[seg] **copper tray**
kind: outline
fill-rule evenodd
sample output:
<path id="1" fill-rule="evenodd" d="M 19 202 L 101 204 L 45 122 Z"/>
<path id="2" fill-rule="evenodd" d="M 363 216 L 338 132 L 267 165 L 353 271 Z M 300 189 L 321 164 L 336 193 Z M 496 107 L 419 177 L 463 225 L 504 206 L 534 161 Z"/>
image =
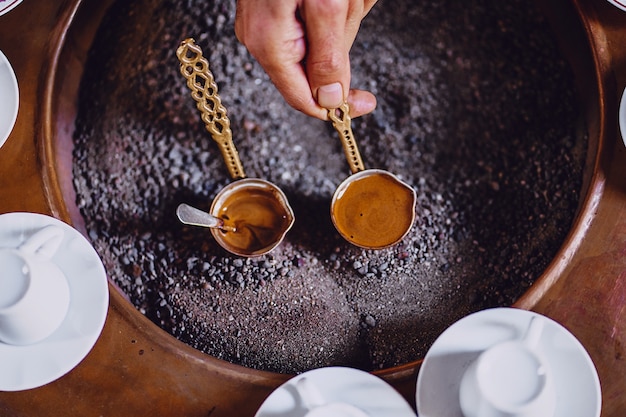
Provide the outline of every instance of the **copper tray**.
<path id="1" fill-rule="evenodd" d="M 626 398 L 623 394 L 623 378 L 626 368 L 626 155 L 617 130 L 617 104 L 626 80 L 626 14 L 605 2 L 586 0 L 545 0 L 537 2 L 549 18 L 560 41 L 562 50 L 574 69 L 590 142 L 583 190 L 577 217 L 564 244 L 545 272 L 513 306 L 540 312 L 562 323 L 579 338 L 591 355 L 599 371 L 603 392 L 603 416 L 623 416 L 626 412 Z M 193 349 L 166 333 L 139 313 L 111 283 L 110 309 L 102 336 L 92 351 L 80 365 L 61 379 L 38 389 L 14 393 L 0 393 L 0 415 L 103 415 L 252 416 L 269 393 L 291 376 L 253 370 L 218 360 Z M 71 179 L 71 151 L 78 87 L 91 43 L 104 14 L 113 0 L 72 0 L 55 4 L 41 0 L 30 0 L 0 19 L 0 47 L 13 63 L 21 89 L 20 114 L 10 139 L 0 151 L 0 212 L 27 211 L 50 214 L 67 222 L 83 232 L 82 220 L 73 203 L 74 195 Z M 394 386 L 414 405 L 416 377 L 421 361 L 375 372 Z"/>

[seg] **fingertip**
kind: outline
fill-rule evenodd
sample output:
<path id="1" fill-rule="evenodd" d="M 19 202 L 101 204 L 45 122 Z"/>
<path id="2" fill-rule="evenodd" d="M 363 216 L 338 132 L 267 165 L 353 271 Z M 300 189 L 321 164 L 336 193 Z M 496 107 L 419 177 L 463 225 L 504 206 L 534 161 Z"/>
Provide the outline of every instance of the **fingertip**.
<path id="1" fill-rule="evenodd" d="M 308 83 L 306 86 L 302 85 L 300 89 L 286 88 L 284 84 L 283 85 L 275 83 L 276 87 L 278 88 L 286 102 L 294 109 L 308 116 L 323 120 L 327 120 L 327 110 L 319 106 L 317 102 L 310 93 L 308 87 Z"/>
<path id="2" fill-rule="evenodd" d="M 342 85 L 338 82 L 326 85 L 324 85 L 318 88 L 317 93 L 317 102 L 319 106 L 325 108 L 332 109 L 340 107 L 344 100 L 343 90 Z"/>
<path id="3" fill-rule="evenodd" d="M 353 118 L 368 114 L 374 111 L 377 105 L 377 101 L 375 95 L 368 91 L 360 90 L 351 90 L 348 97 L 348 103 L 350 107 L 350 116 Z"/>
<path id="4" fill-rule="evenodd" d="M 308 116 L 313 117 L 325 121 L 329 120 L 328 115 L 328 110 L 319 106 L 315 100 L 311 100 L 305 103 L 290 103 L 291 106 L 302 113 Z M 335 106 L 334 109 L 339 106 Z"/>

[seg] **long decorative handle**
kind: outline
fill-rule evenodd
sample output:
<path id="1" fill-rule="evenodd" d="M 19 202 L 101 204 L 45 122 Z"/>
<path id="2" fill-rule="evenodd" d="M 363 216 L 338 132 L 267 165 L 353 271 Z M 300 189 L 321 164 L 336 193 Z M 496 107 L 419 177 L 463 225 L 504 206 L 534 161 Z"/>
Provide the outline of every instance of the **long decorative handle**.
<path id="1" fill-rule="evenodd" d="M 200 112 L 206 128 L 211 134 L 213 139 L 217 143 L 232 178 L 246 178 L 239 156 L 232 139 L 232 134 L 226 108 L 222 104 L 218 92 L 218 87 L 210 70 L 208 61 L 203 56 L 201 49 L 192 38 L 184 40 L 175 52 L 180 62 L 180 71 L 187 81 L 187 85 L 191 91 L 191 96 L 196 102 L 196 106 Z"/>
<path id="2" fill-rule="evenodd" d="M 349 113 L 349 105 L 345 101 L 338 109 L 328 109 L 328 115 L 335 129 L 339 134 L 347 161 L 353 174 L 365 169 L 351 128 L 351 119 Z"/>

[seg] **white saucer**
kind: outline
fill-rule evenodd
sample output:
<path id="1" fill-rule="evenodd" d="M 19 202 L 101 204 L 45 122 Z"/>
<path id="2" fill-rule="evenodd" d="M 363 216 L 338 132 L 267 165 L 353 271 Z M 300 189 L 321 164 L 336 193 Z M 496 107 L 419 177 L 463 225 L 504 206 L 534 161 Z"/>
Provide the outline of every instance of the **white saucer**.
<path id="1" fill-rule="evenodd" d="M 381 379 L 367 372 L 347 367 L 327 367 L 308 371 L 291 379 L 276 389 L 265 401 L 255 415 L 255 417 L 303 417 L 308 410 L 304 408 L 302 401 L 295 387 L 298 380 L 302 378 L 307 378 L 311 384 L 316 387 L 321 395 L 328 403 L 339 402 L 347 403 L 363 410 L 370 417 L 416 417 L 415 413 L 406 400 L 392 387 Z"/>
<path id="2" fill-rule="evenodd" d="M 5 0 L 1 2 L 0 3 L 0 16 L 1 16 L 8 12 L 17 6 L 23 1 L 21 0 Z"/>
<path id="3" fill-rule="evenodd" d="M 624 146 L 626 146 L 626 87 L 622 95 L 622 99 L 619 106 L 619 129 L 622 136 L 622 141 L 624 142 Z"/>
<path id="4" fill-rule="evenodd" d="M 17 116 L 19 104 L 19 93 L 17 80 L 14 72 L 6 56 L 0 50 L 0 97 L 3 97 L 0 100 L 0 147 L 2 146 L 13 129 Z M 0 9 L 0 16 L 2 13 L 2 9 Z"/>
<path id="5" fill-rule="evenodd" d="M 17 346 L 0 343 L 0 391 L 16 391 L 29 389 L 41 386 L 60 378 L 81 362 L 93 347 L 103 328 L 107 313 L 109 296 L 107 279 L 102 262 L 90 243 L 74 228 L 52 217 L 33 213 L 10 213 L 0 215 L 0 248 L 16 247 L 35 232 L 45 226 L 52 224 L 61 227 L 65 232 L 62 243 L 52 259 L 66 275 L 70 291 L 70 303 L 69 310 L 61 326 L 51 335 L 39 343 L 23 346 Z"/>
<path id="6" fill-rule="evenodd" d="M 626 11 L 626 0 L 607 0 L 607 1 L 620 9 L 624 11 Z"/>
<path id="7" fill-rule="evenodd" d="M 420 417 L 463 417 L 459 404 L 459 384 L 462 376 L 467 368 L 483 350 L 499 342 L 520 338 L 524 335 L 532 317 L 541 315 L 529 311 L 512 308 L 495 308 L 478 312 L 465 317 L 452 325 L 439 336 L 427 353 L 418 375 L 416 395 L 417 410 Z M 557 404 L 554 417 L 599 417 L 601 409 L 601 394 L 599 378 L 592 360 L 582 345 L 567 329 L 545 316 L 541 316 L 545 321 L 538 348 L 545 356 L 555 377 L 555 382 L 557 393 Z"/>

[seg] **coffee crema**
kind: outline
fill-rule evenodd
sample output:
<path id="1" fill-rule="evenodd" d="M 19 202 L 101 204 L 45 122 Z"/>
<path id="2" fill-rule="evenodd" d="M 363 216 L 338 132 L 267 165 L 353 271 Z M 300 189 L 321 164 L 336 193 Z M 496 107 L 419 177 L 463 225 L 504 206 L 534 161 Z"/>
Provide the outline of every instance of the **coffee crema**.
<path id="1" fill-rule="evenodd" d="M 234 228 L 234 231 L 217 230 L 213 231 L 215 238 L 222 242 L 228 249 L 243 255 L 252 256 L 259 254 L 274 246 L 280 242 L 293 223 L 293 215 L 285 204 L 283 196 L 276 190 L 266 185 L 257 183 L 251 186 L 245 185 L 233 188 L 216 200 L 213 215 L 224 220 L 225 226 Z"/>
<path id="2" fill-rule="evenodd" d="M 380 170 L 365 170 L 353 175 L 341 184 L 337 191 L 333 200 L 332 219 L 337 229 L 342 236 L 357 246 L 374 249 L 384 248 L 393 245 L 403 238 L 410 229 L 414 220 L 415 204 L 415 194 L 413 190 L 390 173 Z"/>

